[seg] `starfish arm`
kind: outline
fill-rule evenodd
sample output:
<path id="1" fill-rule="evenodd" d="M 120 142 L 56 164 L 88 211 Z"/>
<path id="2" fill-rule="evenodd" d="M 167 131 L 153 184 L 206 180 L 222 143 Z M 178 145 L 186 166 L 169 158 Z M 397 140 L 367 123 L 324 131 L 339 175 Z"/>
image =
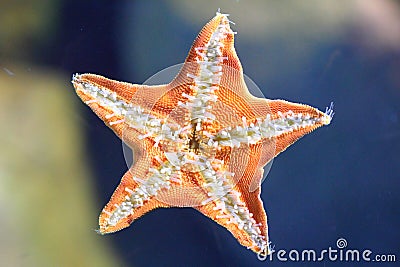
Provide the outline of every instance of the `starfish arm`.
<path id="1" fill-rule="evenodd" d="M 164 139 L 169 140 L 175 140 L 172 136 L 174 130 L 178 130 L 176 125 L 172 125 L 176 117 L 183 114 L 170 114 L 179 99 L 175 94 L 180 88 L 173 90 L 168 86 L 164 85 L 156 86 L 147 86 L 115 81 L 98 75 L 90 74 L 78 74 L 73 76 L 72 82 L 78 95 L 105 123 L 109 127 L 116 133 L 118 137 L 125 140 L 131 136 L 123 132 L 129 130 L 131 134 L 142 138 L 149 137 L 158 140 Z M 164 119 L 169 115 L 169 123 Z"/>
<path id="2" fill-rule="evenodd" d="M 270 149 L 274 146 L 274 153 L 271 159 L 279 154 L 296 141 L 303 136 L 319 127 L 329 124 L 333 115 L 331 108 L 324 113 L 315 108 L 303 104 L 293 103 L 283 100 L 259 100 L 268 106 L 267 113 L 262 117 L 250 118 L 242 117 L 242 122 L 232 127 L 228 127 L 220 130 L 216 135 L 214 141 L 217 141 L 221 146 L 238 147 L 242 145 L 249 145 L 256 144 L 260 142 L 268 145 Z"/>
<path id="3" fill-rule="evenodd" d="M 243 204 L 243 210 L 248 213 L 250 219 L 245 221 L 248 226 L 246 230 L 248 237 L 246 241 L 251 243 L 244 244 L 244 240 L 241 240 L 242 234 L 237 237 L 240 242 L 257 253 L 264 255 L 272 254 L 268 234 L 267 216 L 260 197 L 261 189 L 261 180 L 263 172 L 263 167 L 270 158 L 271 150 L 266 148 L 266 145 L 262 143 L 254 144 L 232 149 L 229 165 L 231 166 L 231 171 L 236 174 L 233 178 L 234 190 L 240 193 L 239 198 Z M 258 185 L 254 188 L 250 187 L 255 184 Z"/>
<path id="4" fill-rule="evenodd" d="M 270 254 L 271 250 L 269 246 L 267 218 L 260 195 L 260 186 L 252 192 L 246 191 L 242 192 L 239 187 L 236 186 L 223 197 L 209 202 L 207 204 L 195 207 L 199 211 L 206 216 L 210 218 L 231 232 L 234 237 L 238 240 L 240 244 L 252 250 L 257 253 Z"/>
<path id="5" fill-rule="evenodd" d="M 275 156 L 282 152 L 292 144 L 305 135 L 324 125 L 329 125 L 333 116 L 333 104 L 323 112 L 315 108 L 305 104 L 293 103 L 283 100 L 267 100 L 270 109 L 272 114 L 272 120 L 275 120 L 274 125 L 279 125 L 274 129 L 276 142 Z"/>
<path id="6" fill-rule="evenodd" d="M 210 67 L 211 72 L 228 72 L 224 69 L 231 69 L 230 71 L 238 72 L 243 77 L 243 72 L 241 64 L 234 47 L 234 37 L 235 33 L 231 30 L 228 15 L 217 12 L 216 16 L 207 23 L 202 29 L 193 43 L 183 66 L 180 72 L 170 85 L 174 86 L 185 83 L 191 83 L 193 77 L 197 76 L 198 77 L 202 71 L 202 65 L 217 63 Z M 220 78 L 225 81 L 225 76 Z"/>
<path id="7" fill-rule="evenodd" d="M 168 161 L 163 162 L 159 159 L 160 163 L 156 164 L 152 161 L 148 160 L 149 157 L 141 157 L 130 170 L 126 172 L 117 188 L 114 192 L 109 202 L 103 209 L 99 218 L 99 233 L 104 234 L 118 231 L 129 226 L 135 219 L 152 210 L 159 207 L 170 207 L 167 203 L 159 201 L 158 195 L 163 192 L 167 192 L 173 185 L 180 182 L 175 176 L 176 172 Z M 156 153 L 155 150 L 149 153 Z"/>
<path id="8" fill-rule="evenodd" d="M 216 156 L 203 164 L 199 173 L 202 181 L 199 184 L 207 193 L 201 204 L 194 207 L 206 216 L 214 220 L 227 229 L 237 238 L 240 243 L 258 253 L 267 254 L 271 252 L 269 245 L 266 214 L 260 197 L 260 189 L 259 185 L 255 190 L 250 191 L 249 186 L 255 178 L 259 184 L 262 174 L 259 162 L 263 155 L 262 144 L 246 148 L 242 147 L 233 149 L 229 148 L 217 152 Z"/>
<path id="9" fill-rule="evenodd" d="M 130 102 L 135 93 L 141 86 L 139 85 L 116 81 L 94 74 L 75 74 L 72 79 L 72 82 L 75 88 L 77 94 L 82 100 L 86 104 L 94 111 L 97 116 L 121 138 L 124 127 L 124 120 L 127 113 L 131 108 Z"/>

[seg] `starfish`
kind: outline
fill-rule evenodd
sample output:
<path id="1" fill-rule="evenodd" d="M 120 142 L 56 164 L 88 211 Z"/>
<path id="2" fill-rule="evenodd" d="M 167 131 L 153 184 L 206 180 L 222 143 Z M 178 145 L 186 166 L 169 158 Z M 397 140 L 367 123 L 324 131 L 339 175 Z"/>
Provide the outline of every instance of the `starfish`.
<path id="1" fill-rule="evenodd" d="M 154 86 L 133 84 L 112 80 L 95 74 L 74 74 L 72 81 L 78 95 L 132 150 L 136 160 L 126 173 L 99 217 L 99 234 L 115 232 L 127 227 L 135 220 L 149 211 L 161 207 L 192 207 L 230 231 L 241 244 L 262 256 L 272 253 L 268 236 L 267 218 L 260 195 L 260 186 L 263 175 L 263 167 L 275 157 L 302 136 L 323 125 L 329 124 L 333 115 L 332 107 L 323 112 L 307 105 L 255 97 L 249 93 L 245 83 L 242 67 L 234 48 L 234 33 L 231 29 L 228 15 L 217 12 L 216 16 L 205 25 L 194 42 L 178 75 L 168 84 Z"/>

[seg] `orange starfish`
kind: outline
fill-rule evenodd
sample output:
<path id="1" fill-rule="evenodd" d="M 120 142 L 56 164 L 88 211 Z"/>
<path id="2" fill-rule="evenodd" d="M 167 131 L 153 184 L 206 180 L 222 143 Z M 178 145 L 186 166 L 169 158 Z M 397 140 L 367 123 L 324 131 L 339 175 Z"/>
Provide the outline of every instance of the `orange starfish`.
<path id="1" fill-rule="evenodd" d="M 230 231 L 241 244 L 261 255 L 266 255 L 272 252 L 269 245 L 267 220 L 260 194 L 260 185 L 265 165 L 299 138 L 319 127 L 330 123 L 333 113 L 331 108 L 324 113 L 310 106 L 279 100 L 271 100 L 255 97 L 250 94 L 244 81 L 242 67 L 234 48 L 234 33 L 231 29 L 227 15 L 217 12 L 216 16 L 204 27 L 194 42 L 186 60 L 178 75 L 169 84 L 153 86 L 131 84 L 112 80 L 93 74 L 75 74 L 72 81 L 78 95 L 113 131 L 131 147 L 137 160 L 126 173 L 99 218 L 99 233 L 106 234 L 128 227 L 133 221 L 149 211 L 159 207 L 193 207 Z"/>

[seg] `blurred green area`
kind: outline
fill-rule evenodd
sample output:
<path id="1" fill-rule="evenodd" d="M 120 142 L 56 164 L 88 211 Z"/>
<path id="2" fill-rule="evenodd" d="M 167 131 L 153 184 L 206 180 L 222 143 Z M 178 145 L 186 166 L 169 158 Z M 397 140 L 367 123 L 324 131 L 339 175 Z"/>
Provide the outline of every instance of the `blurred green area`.
<path id="1" fill-rule="evenodd" d="M 0 266 L 120 266 L 105 238 L 98 235 L 94 232 L 99 211 L 93 207 L 94 198 L 91 187 L 92 179 L 84 157 L 84 141 L 77 114 L 76 98 L 68 76 L 33 64 L 30 59 L 36 46 L 51 39 L 57 25 L 57 12 L 59 1 L 1 1 L 0 6 L 0 185 Z"/>
<path id="2" fill-rule="evenodd" d="M 39 70 L 35 67 L 35 72 L 27 73 L 15 66 L 12 70 L 19 75 L 0 74 L 0 132 L 0 214 L 0 252 L 1 266 L 115 266 L 116 260 L 106 243 L 106 239 L 96 234 L 93 229 L 97 224 L 98 211 L 92 205 L 94 199 L 91 188 L 92 180 L 83 155 L 83 139 L 75 113 L 74 97 L 71 90 L 64 90 L 69 84 L 69 78 L 47 70 Z"/>
<path id="3" fill-rule="evenodd" d="M 61 0 L 19 0 L 7 1 L 0 1 L 0 58 L 3 60 L 27 60 L 31 59 L 33 50 L 39 45 L 49 41 L 56 30 L 59 16 L 58 12 Z"/>

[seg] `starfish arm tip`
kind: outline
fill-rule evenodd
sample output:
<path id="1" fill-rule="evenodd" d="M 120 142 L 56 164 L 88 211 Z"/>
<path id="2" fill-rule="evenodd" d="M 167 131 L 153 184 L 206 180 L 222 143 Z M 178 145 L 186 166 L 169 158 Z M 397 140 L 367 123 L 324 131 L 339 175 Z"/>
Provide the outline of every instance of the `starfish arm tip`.
<path id="1" fill-rule="evenodd" d="M 100 235 L 104 235 L 105 233 L 100 229 L 94 229 L 95 232 Z"/>
<path id="2" fill-rule="evenodd" d="M 333 109 L 334 105 L 333 100 L 330 104 L 330 106 L 326 108 L 324 115 L 324 116 L 321 121 L 323 125 L 329 125 L 331 121 L 332 120 L 335 113 Z"/>
<path id="3" fill-rule="evenodd" d="M 82 74 L 76 73 L 75 72 L 72 76 L 72 78 L 71 82 L 73 83 L 77 82 L 77 81 L 81 75 Z"/>

